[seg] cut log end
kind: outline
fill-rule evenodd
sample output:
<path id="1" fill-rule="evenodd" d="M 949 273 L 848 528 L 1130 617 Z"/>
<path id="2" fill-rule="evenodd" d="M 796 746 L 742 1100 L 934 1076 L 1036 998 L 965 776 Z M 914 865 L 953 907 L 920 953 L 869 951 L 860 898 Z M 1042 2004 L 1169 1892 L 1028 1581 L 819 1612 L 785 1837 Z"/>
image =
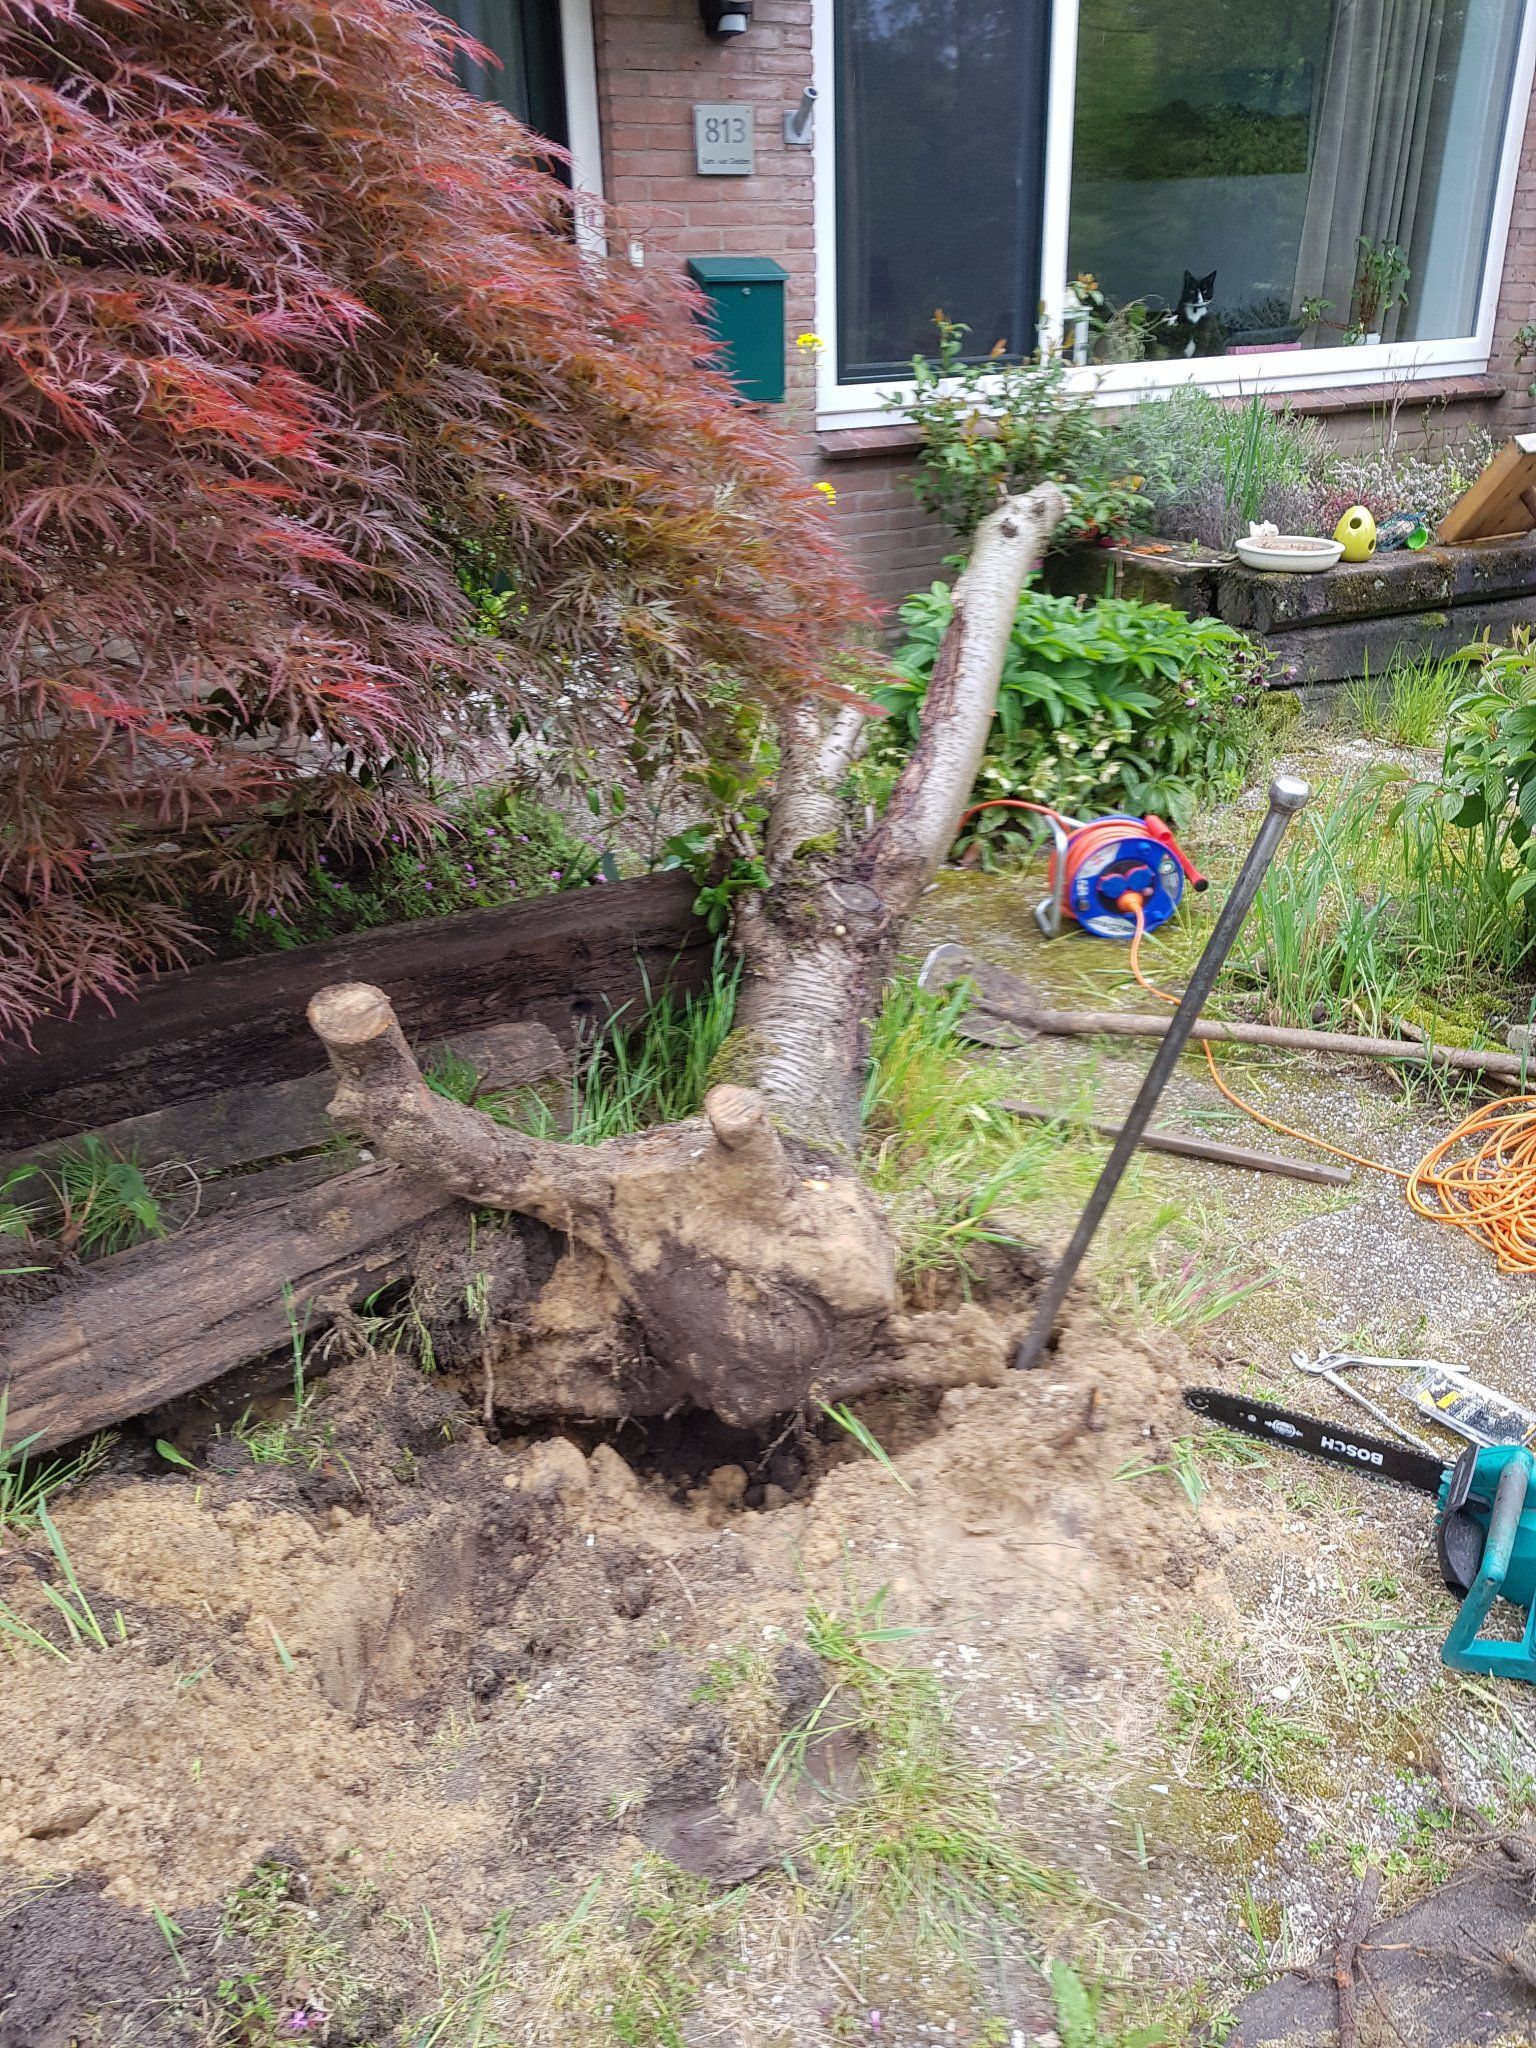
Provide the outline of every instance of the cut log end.
<path id="1" fill-rule="evenodd" d="M 352 1048 L 368 1044 L 390 1029 L 394 1014 L 389 998 L 377 987 L 364 983 L 332 984 L 318 991 L 308 1005 L 309 1020 L 318 1037 L 329 1047 Z"/>
<path id="2" fill-rule="evenodd" d="M 710 1089 L 704 1100 L 704 1111 L 719 1144 L 727 1150 L 736 1151 L 750 1143 L 766 1126 L 766 1106 L 762 1096 L 755 1090 L 736 1085 L 722 1084 Z"/>

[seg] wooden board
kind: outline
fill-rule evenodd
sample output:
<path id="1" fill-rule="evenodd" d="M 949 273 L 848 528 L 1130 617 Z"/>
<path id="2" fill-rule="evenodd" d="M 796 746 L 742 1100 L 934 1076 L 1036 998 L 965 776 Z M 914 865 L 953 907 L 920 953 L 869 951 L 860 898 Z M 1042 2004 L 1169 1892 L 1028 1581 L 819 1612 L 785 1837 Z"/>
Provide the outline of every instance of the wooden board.
<path id="1" fill-rule="evenodd" d="M 13 1443 L 37 1434 L 36 1450 L 54 1447 L 151 1409 L 289 1341 L 285 1285 L 291 1287 L 296 1312 L 321 1327 L 326 1313 L 406 1273 L 423 1224 L 453 1204 L 440 1190 L 388 1163 L 374 1163 L 297 1193 L 292 1188 L 213 1219 L 183 1236 L 144 1245 L 98 1263 L 64 1282 L 59 1295 L 15 1313 L 0 1331 L 0 1385 L 9 1392 L 7 1439 Z"/>
<path id="2" fill-rule="evenodd" d="M 12 1152 L 231 1087 L 287 1080 L 313 1072 L 317 1046 L 304 1015 L 309 996 L 331 981 L 364 980 L 386 988 L 409 1038 L 419 1043 L 500 1022 L 534 1019 L 567 1040 L 578 1023 L 642 1001 L 647 987 L 699 988 L 707 978 L 714 941 L 691 909 L 696 886 L 682 874 L 663 874 L 544 898 L 530 904 L 384 928 L 322 945 L 202 967 L 149 980 L 113 1011 L 98 1003 L 37 1025 L 32 1049 L 15 1041 L 0 1047 L 0 1150 Z"/>
<path id="3" fill-rule="evenodd" d="M 1517 535 L 1536 529 L 1536 433 L 1513 436 L 1491 459 L 1477 479 L 1450 509 L 1437 527 L 1436 538 L 1443 543 L 1459 543 Z"/>
<path id="4" fill-rule="evenodd" d="M 329 1067 L 288 1081 L 231 1088 L 106 1125 L 96 1133 L 115 1155 L 149 1167 L 169 1162 L 186 1163 L 200 1175 L 216 1174 L 321 1147 L 339 1135 L 325 1108 L 336 1086 Z M 470 1063 L 489 1087 L 510 1088 L 532 1084 L 558 1071 L 565 1062 L 557 1040 L 545 1025 L 522 1021 L 459 1034 L 419 1052 L 423 1068 L 449 1049 Z M 77 1140 L 70 1138 L 0 1157 L 0 1181 L 23 1164 L 45 1167 Z M 30 1178 L 12 1189 L 11 1199 L 23 1202 L 47 1198 L 47 1189 Z"/>

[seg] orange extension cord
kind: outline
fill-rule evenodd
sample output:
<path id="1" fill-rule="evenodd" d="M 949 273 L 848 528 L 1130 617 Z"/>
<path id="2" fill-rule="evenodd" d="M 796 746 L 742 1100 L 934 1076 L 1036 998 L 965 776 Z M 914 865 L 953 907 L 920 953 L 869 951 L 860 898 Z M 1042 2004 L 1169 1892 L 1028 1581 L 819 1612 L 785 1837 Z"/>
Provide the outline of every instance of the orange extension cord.
<path id="1" fill-rule="evenodd" d="M 1271 1117 L 1238 1095 L 1222 1078 L 1209 1040 L 1201 1041 L 1212 1080 L 1223 1097 L 1256 1122 L 1274 1132 L 1357 1165 L 1404 1181 L 1409 1205 L 1419 1216 L 1459 1228 L 1489 1248 L 1503 1272 L 1536 1272 L 1536 1096 L 1511 1097 L 1475 1111 L 1425 1155 L 1409 1173 L 1360 1155 Z M 1121 900 L 1136 922 L 1130 950 L 1131 973 L 1142 988 L 1170 1005 L 1178 1000 L 1151 982 L 1141 968 L 1139 954 L 1145 927 L 1141 903 L 1133 894 Z"/>

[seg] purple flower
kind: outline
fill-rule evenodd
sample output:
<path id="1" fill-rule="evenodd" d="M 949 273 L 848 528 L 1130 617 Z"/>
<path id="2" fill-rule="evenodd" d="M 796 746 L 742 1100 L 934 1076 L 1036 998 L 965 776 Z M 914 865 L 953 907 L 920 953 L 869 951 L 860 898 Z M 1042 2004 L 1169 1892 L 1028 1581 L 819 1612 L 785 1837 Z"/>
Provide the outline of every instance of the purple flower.
<path id="1" fill-rule="evenodd" d="M 283 2032 L 297 2036 L 320 2031 L 326 2026 L 328 2017 L 322 2009 L 310 2002 L 306 2002 L 292 2011 L 283 2021 Z"/>
<path id="2" fill-rule="evenodd" d="M 434 886 L 429 880 L 423 883 L 424 890 L 428 892 L 432 892 Z"/>

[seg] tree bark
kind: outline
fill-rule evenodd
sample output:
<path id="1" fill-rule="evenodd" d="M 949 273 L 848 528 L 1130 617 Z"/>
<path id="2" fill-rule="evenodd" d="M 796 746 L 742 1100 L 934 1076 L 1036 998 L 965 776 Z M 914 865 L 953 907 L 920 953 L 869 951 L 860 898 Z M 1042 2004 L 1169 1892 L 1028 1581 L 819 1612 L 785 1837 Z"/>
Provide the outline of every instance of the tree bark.
<path id="1" fill-rule="evenodd" d="M 979 527 L 927 695 L 918 742 L 877 825 L 855 832 L 842 789 L 864 737 L 861 714 L 794 706 L 780 720 L 781 770 L 764 842 L 769 885 L 740 912 L 736 935 L 745 970 L 730 1068 L 748 1084 L 713 1088 L 702 1119 L 587 1148 L 530 1139 L 426 1090 L 383 992 L 358 982 L 324 988 L 308 1010 L 339 1080 L 331 1114 L 368 1134 L 383 1153 L 471 1203 L 528 1214 L 564 1234 L 574 1249 L 545 1289 L 551 1331 L 582 1301 L 613 1300 L 612 1370 L 633 1413 L 652 1412 L 687 1397 L 741 1426 L 879 1377 L 879 1361 L 911 1338 L 899 1325 L 895 1249 L 883 1215 L 854 1170 L 869 1030 L 907 920 L 949 849 L 985 748 L 1020 590 L 1064 509 L 1061 491 L 1049 483 L 1005 502 Z"/>
<path id="2" fill-rule="evenodd" d="M 736 931 L 746 970 L 738 1013 L 746 1071 L 778 1120 L 811 1143 L 852 1155 L 858 1140 L 869 1026 L 907 921 L 949 851 L 985 749 L 1020 592 L 1065 508 L 1059 488 L 1046 484 L 1006 501 L 978 528 L 968 566 L 954 588 L 952 621 L 942 641 L 924 707 L 919 738 L 879 821 L 865 834 L 851 834 L 840 787 L 864 737 L 846 711 L 825 726 L 811 707 L 796 707 L 781 725 L 783 764 L 767 837 L 768 890 L 745 905 Z"/>

